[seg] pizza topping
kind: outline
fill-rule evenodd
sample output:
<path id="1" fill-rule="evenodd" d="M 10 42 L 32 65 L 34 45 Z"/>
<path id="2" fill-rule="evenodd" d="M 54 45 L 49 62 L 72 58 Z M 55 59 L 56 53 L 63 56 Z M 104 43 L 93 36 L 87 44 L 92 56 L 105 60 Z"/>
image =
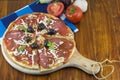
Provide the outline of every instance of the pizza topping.
<path id="1" fill-rule="evenodd" d="M 26 28 L 23 26 L 18 26 L 18 28 L 17 26 L 18 30 L 23 30 L 21 31 L 27 32 L 27 28 Z"/>
<path id="2" fill-rule="evenodd" d="M 18 48 L 18 52 L 22 52 L 25 48 L 27 46 L 23 45 Z"/>
<path id="3" fill-rule="evenodd" d="M 50 29 L 48 32 L 49 35 L 54 35 L 58 32 L 53 29 Z"/>
<path id="4" fill-rule="evenodd" d="M 9 51 L 13 51 L 19 47 L 19 45 L 15 44 L 14 41 L 10 40 L 6 40 L 5 43 L 6 44 L 8 45 L 6 46 Z"/>
<path id="5" fill-rule="evenodd" d="M 28 50 L 24 49 L 23 53 L 21 54 L 25 55 L 28 55 Z"/>
<path id="6" fill-rule="evenodd" d="M 54 58 L 52 54 L 47 54 L 45 48 L 39 56 L 40 58 L 39 64 L 43 67 L 45 68 L 49 68 L 49 65 L 54 63 L 55 59 L 54 61 Z"/>
<path id="7" fill-rule="evenodd" d="M 28 19 L 32 19 L 37 17 L 37 16 L 33 14 L 29 14 L 31 15 L 28 15 Z"/>
<path id="8" fill-rule="evenodd" d="M 28 28 L 28 26 L 24 21 L 22 18 L 21 21 L 22 23 L 21 24 L 26 28 Z"/>
<path id="9" fill-rule="evenodd" d="M 62 41 L 60 41 L 59 44 L 61 45 L 65 42 Z"/>
<path id="10" fill-rule="evenodd" d="M 42 30 L 45 29 L 45 25 L 42 23 L 40 23 L 38 27 L 38 30 Z"/>
<path id="11" fill-rule="evenodd" d="M 47 23 L 49 24 L 51 21 L 50 17 L 49 19 L 48 17 Z"/>
<path id="12" fill-rule="evenodd" d="M 45 40 L 44 45 L 47 49 L 49 46 L 48 47 L 49 40 Z"/>
<path id="13" fill-rule="evenodd" d="M 41 54 L 44 49 L 43 47 L 42 49 L 38 49 L 38 53 Z"/>
<path id="14" fill-rule="evenodd" d="M 33 53 L 31 57 L 32 57 L 32 66 L 35 62 L 34 61 L 34 57 L 36 53 L 37 52 L 33 50 L 32 53 Z"/>
<path id="15" fill-rule="evenodd" d="M 45 39 L 46 38 L 41 35 L 38 35 L 36 40 L 37 40 L 38 45 L 43 44 L 44 44 Z"/>
<path id="16" fill-rule="evenodd" d="M 38 24 L 43 23 L 46 27 L 48 25 L 47 20 L 48 22 L 48 17 L 46 16 L 45 15 L 43 20 L 37 19 L 37 23 L 40 23 Z"/>
<path id="17" fill-rule="evenodd" d="M 58 58 L 56 54 L 57 54 L 57 50 L 50 49 L 50 51 L 49 49 L 50 53 L 55 57 L 53 58 Z"/>
<path id="18" fill-rule="evenodd" d="M 15 49 L 15 51 L 13 51 L 14 56 L 17 56 L 22 55 L 20 56 L 24 55 L 27 55 L 28 53 L 28 51 L 24 49 L 24 51 L 22 51 L 18 52 L 18 49 Z"/>
<path id="19" fill-rule="evenodd" d="M 39 47 L 37 43 L 33 43 L 32 45 L 31 43 L 31 48 L 34 49 L 38 49 L 38 47 Z"/>
<path id="20" fill-rule="evenodd" d="M 28 27 L 27 30 L 29 33 L 34 33 L 35 32 L 33 28 L 32 27 Z"/>
<path id="21" fill-rule="evenodd" d="M 50 50 L 54 50 L 55 42 L 51 42 L 49 41 L 47 45 L 48 46 Z"/>
<path id="22" fill-rule="evenodd" d="M 48 32 L 47 31 L 45 28 L 44 30 L 40 31 L 36 31 L 36 35 L 38 35 L 42 34 L 42 35 Z"/>
<path id="23" fill-rule="evenodd" d="M 53 26 L 53 29 L 57 29 L 57 31 L 60 35 L 64 36 L 68 35 L 69 31 L 65 24 L 59 20 L 55 20 L 57 21 L 53 24 L 52 28 Z M 63 29 L 63 27 L 64 27 L 64 28 Z"/>
<path id="24" fill-rule="evenodd" d="M 44 45 L 45 47 L 51 49 L 49 50 L 54 50 L 55 44 L 55 42 L 51 42 L 48 40 L 47 39 L 44 43 Z"/>
<path id="25" fill-rule="evenodd" d="M 14 43 L 21 45 L 27 45 L 29 44 L 25 44 L 27 43 L 25 41 L 21 39 L 22 40 L 15 40 L 14 38 L 13 42 L 14 40 Z"/>
<path id="26" fill-rule="evenodd" d="M 6 38 L 10 40 L 15 39 L 17 39 L 15 40 L 21 39 L 24 34 L 22 31 L 18 30 L 12 30 L 8 32 L 5 36 Z M 12 38 L 13 39 L 11 39 L 11 38 Z"/>
<path id="27" fill-rule="evenodd" d="M 32 40 L 30 36 L 26 36 L 25 38 L 24 36 L 24 39 L 27 43 L 31 41 Z"/>

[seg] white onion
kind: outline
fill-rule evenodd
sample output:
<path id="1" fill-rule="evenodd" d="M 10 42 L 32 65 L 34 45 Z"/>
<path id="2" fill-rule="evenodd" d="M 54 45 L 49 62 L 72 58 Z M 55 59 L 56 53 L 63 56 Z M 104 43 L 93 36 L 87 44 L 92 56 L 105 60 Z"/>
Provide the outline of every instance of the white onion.
<path id="1" fill-rule="evenodd" d="M 83 11 L 81 12 L 86 12 L 88 7 L 88 4 L 86 0 L 77 0 L 72 4 L 77 6 Z"/>

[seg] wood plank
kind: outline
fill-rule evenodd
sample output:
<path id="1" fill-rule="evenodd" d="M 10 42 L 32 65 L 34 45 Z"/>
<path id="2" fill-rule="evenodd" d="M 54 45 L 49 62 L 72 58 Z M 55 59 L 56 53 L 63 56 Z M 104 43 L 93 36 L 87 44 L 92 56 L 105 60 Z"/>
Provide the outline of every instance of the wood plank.
<path id="1" fill-rule="evenodd" d="M 89 5 L 88 10 L 83 16 L 83 17 L 79 24 L 76 24 L 80 31 L 75 34 L 75 39 L 77 44 L 77 48 L 82 55 L 90 59 L 92 59 L 96 61 L 101 61 L 107 58 L 110 59 L 120 60 L 120 4 L 119 6 L 120 0 L 87 0 Z M 5 60 L 2 55 L 1 48 L 0 51 L 0 74 L 0 79 L 3 80 L 97 80 L 91 75 L 89 75 L 82 71 L 82 70 L 74 68 L 65 68 L 61 70 L 57 71 L 53 73 L 39 76 L 25 74 L 16 70 L 9 65 Z M 1 18 L 10 13 L 30 3 L 35 0 L 0 0 L 0 18 Z M 113 63 L 114 67 L 115 65 L 115 70 L 113 74 L 107 79 L 110 80 L 120 80 L 120 63 Z M 111 70 L 108 68 L 107 67 L 104 73 L 106 73 Z"/>

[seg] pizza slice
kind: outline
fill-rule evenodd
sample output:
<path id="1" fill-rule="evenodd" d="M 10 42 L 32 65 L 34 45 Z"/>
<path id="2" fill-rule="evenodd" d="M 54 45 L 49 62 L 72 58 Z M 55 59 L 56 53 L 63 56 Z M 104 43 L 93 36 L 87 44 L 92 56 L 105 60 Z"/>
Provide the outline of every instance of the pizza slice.
<path id="1" fill-rule="evenodd" d="M 50 38 L 46 38 L 46 40 L 44 42 L 44 47 L 39 49 L 38 48 L 39 58 L 39 62 L 41 71 L 47 70 L 48 69 L 52 69 L 58 67 L 63 64 L 67 62 L 71 56 L 74 50 L 74 45 L 75 45 L 73 40 L 69 40 L 64 38 L 59 38 L 54 37 Z"/>

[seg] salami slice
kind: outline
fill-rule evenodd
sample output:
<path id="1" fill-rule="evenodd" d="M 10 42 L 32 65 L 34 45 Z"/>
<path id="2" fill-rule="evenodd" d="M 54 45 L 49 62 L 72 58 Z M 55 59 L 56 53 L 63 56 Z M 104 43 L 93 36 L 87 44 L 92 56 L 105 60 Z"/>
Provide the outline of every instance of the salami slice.
<path id="1" fill-rule="evenodd" d="M 53 25 L 53 29 L 55 29 L 63 36 L 65 36 L 69 34 L 69 28 L 65 25 L 66 24 L 61 21 L 57 20 Z"/>
<path id="2" fill-rule="evenodd" d="M 54 63 L 54 58 L 52 54 L 48 54 L 46 50 L 43 50 L 40 54 L 40 56 L 39 54 L 40 59 L 39 63 L 41 67 L 45 68 L 49 68 L 49 64 L 50 65 Z"/>
<path id="3" fill-rule="evenodd" d="M 17 40 L 21 39 L 24 34 L 23 31 L 17 30 L 12 30 L 8 32 L 8 34 L 7 32 L 5 36 L 7 40 L 10 40 L 13 39 L 11 40 L 15 39 Z"/>

